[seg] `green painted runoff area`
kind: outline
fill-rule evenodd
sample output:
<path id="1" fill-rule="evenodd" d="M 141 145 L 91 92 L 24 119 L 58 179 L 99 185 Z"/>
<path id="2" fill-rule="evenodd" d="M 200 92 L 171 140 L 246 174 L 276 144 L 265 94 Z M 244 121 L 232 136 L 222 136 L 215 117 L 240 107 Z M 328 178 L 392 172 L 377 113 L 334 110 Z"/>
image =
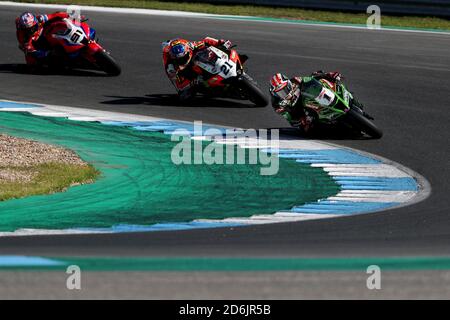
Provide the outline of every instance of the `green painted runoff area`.
<path id="1" fill-rule="evenodd" d="M 219 219 L 230 217 L 246 217 L 256 214 L 268 214 L 334 195 L 339 191 L 339 186 L 321 169 L 287 159 L 280 159 L 279 173 L 271 176 L 260 176 L 261 165 L 240 164 L 216 165 L 175 165 L 171 159 L 171 151 L 178 142 L 171 141 L 170 136 L 163 133 L 140 131 L 131 128 L 106 125 L 94 122 L 71 121 L 64 118 L 40 117 L 20 112 L 0 112 L 0 133 L 31 139 L 72 149 L 83 159 L 101 171 L 101 177 L 94 183 L 70 188 L 65 192 L 0 202 L 0 231 L 14 231 L 21 228 L 52 229 L 109 227 L 121 224 L 136 225 L 150 225 L 158 223 L 187 222 L 200 218 Z"/>

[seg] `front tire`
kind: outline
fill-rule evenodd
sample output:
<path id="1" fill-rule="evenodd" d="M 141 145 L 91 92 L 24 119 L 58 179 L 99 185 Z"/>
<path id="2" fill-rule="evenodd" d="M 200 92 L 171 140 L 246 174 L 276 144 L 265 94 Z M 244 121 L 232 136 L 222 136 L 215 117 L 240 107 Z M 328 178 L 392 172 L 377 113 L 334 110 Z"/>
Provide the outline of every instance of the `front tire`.
<path id="1" fill-rule="evenodd" d="M 104 51 L 98 51 L 95 55 L 95 59 L 96 63 L 100 70 L 104 71 L 106 73 L 111 76 L 117 76 L 121 74 L 121 68 L 111 55 L 108 52 Z"/>
<path id="2" fill-rule="evenodd" d="M 347 122 L 354 128 L 370 136 L 375 139 L 379 139 L 383 136 L 383 132 L 370 120 L 361 113 L 354 109 L 350 109 L 347 113 L 346 118 Z"/>
<path id="3" fill-rule="evenodd" d="M 266 96 L 257 85 L 255 81 L 249 76 L 246 74 L 242 74 L 239 80 L 239 87 L 248 95 L 248 99 L 256 105 L 256 106 L 261 107 L 265 107 L 269 102 Z"/>

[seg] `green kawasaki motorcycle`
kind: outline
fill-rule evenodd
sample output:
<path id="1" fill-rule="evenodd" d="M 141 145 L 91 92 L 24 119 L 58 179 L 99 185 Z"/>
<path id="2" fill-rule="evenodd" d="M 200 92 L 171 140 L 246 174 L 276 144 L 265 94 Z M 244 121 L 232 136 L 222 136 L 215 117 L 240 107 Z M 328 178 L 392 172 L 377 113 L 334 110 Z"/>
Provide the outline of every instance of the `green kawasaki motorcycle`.
<path id="1" fill-rule="evenodd" d="M 318 80 L 310 77 L 309 81 L 302 82 L 301 89 L 304 107 L 308 110 L 312 110 L 317 122 L 325 124 L 332 124 L 341 123 L 360 133 L 365 134 L 373 138 L 378 139 L 382 137 L 383 133 L 371 120 L 375 120 L 363 110 L 363 105 L 357 101 L 341 81 L 334 83 L 324 79 Z"/>

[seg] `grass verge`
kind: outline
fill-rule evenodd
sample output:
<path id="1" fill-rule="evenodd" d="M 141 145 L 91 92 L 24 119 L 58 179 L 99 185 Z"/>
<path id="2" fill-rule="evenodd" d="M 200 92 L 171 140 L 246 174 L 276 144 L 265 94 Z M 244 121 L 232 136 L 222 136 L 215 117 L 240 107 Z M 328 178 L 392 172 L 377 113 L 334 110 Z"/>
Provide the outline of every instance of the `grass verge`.
<path id="1" fill-rule="evenodd" d="M 29 167 L 0 167 L 0 169 L 6 169 L 25 174 L 32 174 L 33 178 L 29 181 L 25 182 L 16 181 L 10 182 L 0 180 L 0 201 L 3 201 L 16 198 L 21 198 L 33 195 L 39 195 L 48 194 L 65 191 L 68 187 L 80 184 L 91 183 L 99 176 L 100 172 L 90 165 L 80 165 L 60 163 L 47 163 Z"/>
<path id="2" fill-rule="evenodd" d="M 116 7 L 123 7 L 153 9 L 164 10 L 172 10 L 198 12 L 213 14 L 234 15 L 244 15 L 275 18 L 283 18 L 299 20 L 329 22 L 352 24 L 365 24 L 368 16 L 365 12 L 359 13 L 353 13 L 333 11 L 311 10 L 292 8 L 275 7 L 244 5 L 217 5 L 201 3 L 185 3 L 147 0 L 79 0 L 22 0 L 17 2 L 57 4 L 66 4 L 89 5 Z M 381 18 L 381 24 L 385 27 L 402 27 L 428 29 L 450 30 L 450 20 L 436 17 L 402 16 L 393 16 L 384 14 Z"/>

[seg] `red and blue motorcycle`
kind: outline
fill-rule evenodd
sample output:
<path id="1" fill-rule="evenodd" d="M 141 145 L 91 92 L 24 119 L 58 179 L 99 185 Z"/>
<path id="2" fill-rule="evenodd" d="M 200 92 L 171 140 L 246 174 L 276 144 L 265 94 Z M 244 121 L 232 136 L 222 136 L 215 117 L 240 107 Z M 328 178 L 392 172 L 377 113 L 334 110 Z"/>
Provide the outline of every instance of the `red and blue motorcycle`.
<path id="1" fill-rule="evenodd" d="M 104 72 L 112 76 L 118 76 L 121 72 L 121 68 L 111 55 L 95 40 L 96 33 L 94 29 L 89 26 L 86 22 L 88 20 L 73 20 L 68 18 L 56 21 L 45 27 L 43 31 L 43 36 L 52 53 L 49 63 L 53 66 L 58 65 L 71 68 L 85 68 L 99 70 Z"/>

